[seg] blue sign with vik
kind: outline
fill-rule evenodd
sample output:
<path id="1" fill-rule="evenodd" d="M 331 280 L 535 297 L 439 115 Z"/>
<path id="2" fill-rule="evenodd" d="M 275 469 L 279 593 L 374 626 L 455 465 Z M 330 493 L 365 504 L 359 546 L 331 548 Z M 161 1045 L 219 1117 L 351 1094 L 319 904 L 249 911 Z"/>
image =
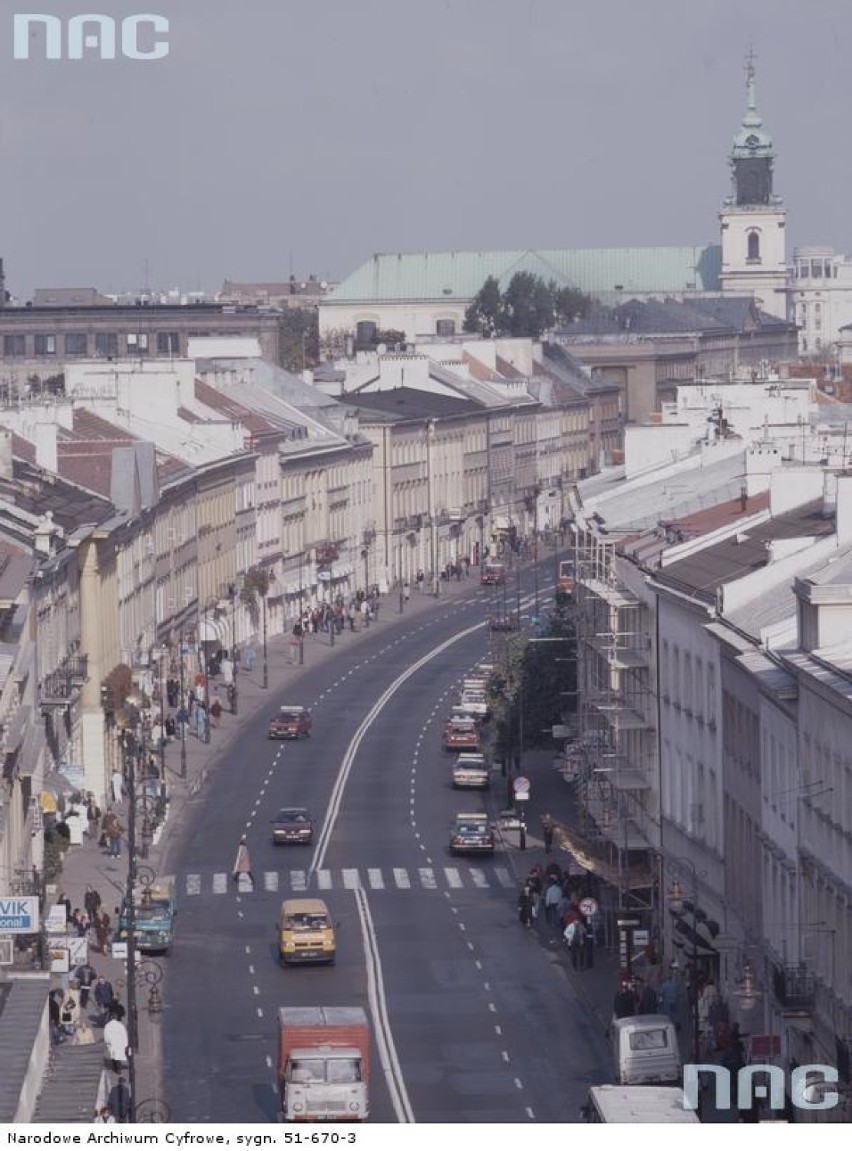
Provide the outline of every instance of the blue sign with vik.
<path id="1" fill-rule="evenodd" d="M 0 898 L 0 933 L 36 933 L 39 928 L 39 902 L 37 897 Z"/>

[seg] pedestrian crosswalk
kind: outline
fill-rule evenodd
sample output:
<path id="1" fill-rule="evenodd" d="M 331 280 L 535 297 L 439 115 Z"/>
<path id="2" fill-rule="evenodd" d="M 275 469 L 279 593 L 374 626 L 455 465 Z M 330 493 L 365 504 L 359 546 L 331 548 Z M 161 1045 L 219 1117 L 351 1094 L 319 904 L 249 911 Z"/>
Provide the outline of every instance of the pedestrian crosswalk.
<path id="1" fill-rule="evenodd" d="M 247 877 L 239 892 L 256 891 L 287 894 L 363 889 L 374 892 L 507 889 L 516 889 L 517 882 L 507 867 L 458 865 L 439 867 L 418 867 L 320 869 L 314 872 L 298 869 L 263 872 L 256 876 L 256 884 L 252 888 Z M 228 872 L 185 873 L 179 880 L 183 897 L 197 897 L 207 895 L 221 895 L 236 889 Z"/>

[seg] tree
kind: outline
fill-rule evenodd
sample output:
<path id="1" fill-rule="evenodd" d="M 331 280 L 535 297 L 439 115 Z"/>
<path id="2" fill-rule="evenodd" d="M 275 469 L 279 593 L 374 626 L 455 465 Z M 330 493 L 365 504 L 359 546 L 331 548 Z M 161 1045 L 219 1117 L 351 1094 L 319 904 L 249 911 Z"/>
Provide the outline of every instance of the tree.
<path id="1" fill-rule="evenodd" d="M 503 304 L 498 280 L 493 276 L 488 276 L 474 299 L 466 310 L 463 325 L 463 332 L 479 335 L 487 339 L 503 333 Z"/>
<path id="2" fill-rule="evenodd" d="M 384 345 L 389 350 L 404 346 L 406 342 L 406 337 L 404 331 L 393 329 L 377 329 L 374 340 L 374 346 Z"/>
<path id="3" fill-rule="evenodd" d="M 534 274 L 524 271 L 513 274 L 503 298 L 504 326 L 508 335 L 518 337 L 523 336 L 537 338 L 547 329 L 553 326 L 554 317 L 553 306 L 553 295 L 551 286 Z"/>
<path id="4" fill-rule="evenodd" d="M 320 357 L 318 310 L 314 308 L 295 307 L 286 309 L 279 318 L 279 364 L 287 370 L 295 373 L 316 366 Z"/>
<path id="5" fill-rule="evenodd" d="M 586 318 L 593 304 L 592 298 L 579 290 L 571 287 L 564 287 L 555 292 L 554 303 L 554 310 L 557 322 L 564 324 L 570 324 L 578 318 Z"/>
<path id="6" fill-rule="evenodd" d="M 246 608 L 253 627 L 257 628 L 260 617 L 260 606 L 267 596 L 271 580 L 270 574 L 267 569 L 259 566 L 254 566 L 246 573 L 240 595 L 241 602 Z"/>

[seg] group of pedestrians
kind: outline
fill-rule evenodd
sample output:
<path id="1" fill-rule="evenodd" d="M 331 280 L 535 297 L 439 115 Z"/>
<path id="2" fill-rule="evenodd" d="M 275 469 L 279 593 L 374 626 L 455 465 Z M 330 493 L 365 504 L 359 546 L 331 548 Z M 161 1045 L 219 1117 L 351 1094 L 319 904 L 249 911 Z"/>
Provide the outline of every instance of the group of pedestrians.
<path id="1" fill-rule="evenodd" d="M 577 971 L 594 968 L 594 954 L 601 928 L 599 913 L 588 915 L 581 910 L 581 901 L 593 892 L 594 880 L 590 873 L 580 876 L 573 876 L 556 863 L 552 862 L 545 867 L 539 863 L 532 867 L 521 890 L 518 903 L 519 920 L 528 930 L 541 916 L 549 927 L 560 929 L 570 957 L 572 968 Z"/>

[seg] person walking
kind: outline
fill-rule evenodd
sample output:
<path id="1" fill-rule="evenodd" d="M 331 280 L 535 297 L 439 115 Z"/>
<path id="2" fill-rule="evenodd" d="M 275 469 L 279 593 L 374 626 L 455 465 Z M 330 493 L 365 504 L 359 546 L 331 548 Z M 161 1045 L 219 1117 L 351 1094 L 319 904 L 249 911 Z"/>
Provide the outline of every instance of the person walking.
<path id="1" fill-rule="evenodd" d="M 523 926 L 529 929 L 532 925 L 533 915 L 533 895 L 531 889 L 528 884 L 523 888 L 518 901 L 518 906 L 519 920 Z"/>
<path id="2" fill-rule="evenodd" d="M 210 715 L 214 727 L 218 728 L 222 712 L 222 704 L 218 692 L 214 697 L 210 707 Z"/>
<path id="3" fill-rule="evenodd" d="M 73 974 L 73 979 L 79 984 L 80 994 L 80 1005 L 82 1009 L 87 1009 L 90 994 L 98 977 L 94 968 L 87 961 L 76 968 Z"/>
<path id="4" fill-rule="evenodd" d="M 615 995 L 613 1003 L 613 1012 L 616 1019 L 626 1018 L 636 1014 L 636 998 L 633 988 L 629 979 L 622 979 L 619 991 Z"/>
<path id="5" fill-rule="evenodd" d="M 97 839 L 99 826 L 102 812 L 98 806 L 93 793 L 89 793 L 86 812 L 88 824 L 88 835 L 91 840 Z"/>
<path id="6" fill-rule="evenodd" d="M 255 882 L 252 871 L 246 836 L 242 836 L 238 848 L 233 871 L 233 880 L 238 883 L 242 875 L 247 875 L 253 887 Z"/>
<path id="7" fill-rule="evenodd" d="M 582 922 L 579 918 L 573 917 L 566 926 L 563 935 L 568 948 L 571 959 L 572 969 L 577 970 L 581 968 L 582 951 L 585 934 Z"/>
<path id="8" fill-rule="evenodd" d="M 106 1024 L 104 1031 L 104 1041 L 107 1051 L 107 1056 L 111 1062 L 113 1071 L 117 1074 L 127 1066 L 127 1055 L 129 1044 L 128 1032 L 125 1024 L 118 1019 L 112 1018 Z"/>
<path id="9" fill-rule="evenodd" d="M 671 972 L 660 986 L 658 993 L 659 1009 L 675 1022 L 679 994 L 677 984 Z"/>
<path id="10" fill-rule="evenodd" d="M 106 1021 L 110 1010 L 114 1002 L 114 991 L 112 985 L 104 976 L 99 976 L 94 987 L 94 1001 L 101 1013 L 101 1024 Z"/>
<path id="11" fill-rule="evenodd" d="M 554 837 L 554 822 L 550 814 L 546 813 L 541 820 L 544 841 L 545 853 L 549 854 L 552 849 Z"/>
<path id="12" fill-rule="evenodd" d="M 87 885 L 84 897 L 84 906 L 90 920 L 94 920 L 96 914 L 102 903 L 101 895 L 90 884 Z"/>
<path id="13" fill-rule="evenodd" d="M 554 879 L 552 879 L 545 891 L 545 915 L 546 921 L 550 926 L 558 923 L 559 907 L 562 900 L 562 894 L 561 885 Z"/>

